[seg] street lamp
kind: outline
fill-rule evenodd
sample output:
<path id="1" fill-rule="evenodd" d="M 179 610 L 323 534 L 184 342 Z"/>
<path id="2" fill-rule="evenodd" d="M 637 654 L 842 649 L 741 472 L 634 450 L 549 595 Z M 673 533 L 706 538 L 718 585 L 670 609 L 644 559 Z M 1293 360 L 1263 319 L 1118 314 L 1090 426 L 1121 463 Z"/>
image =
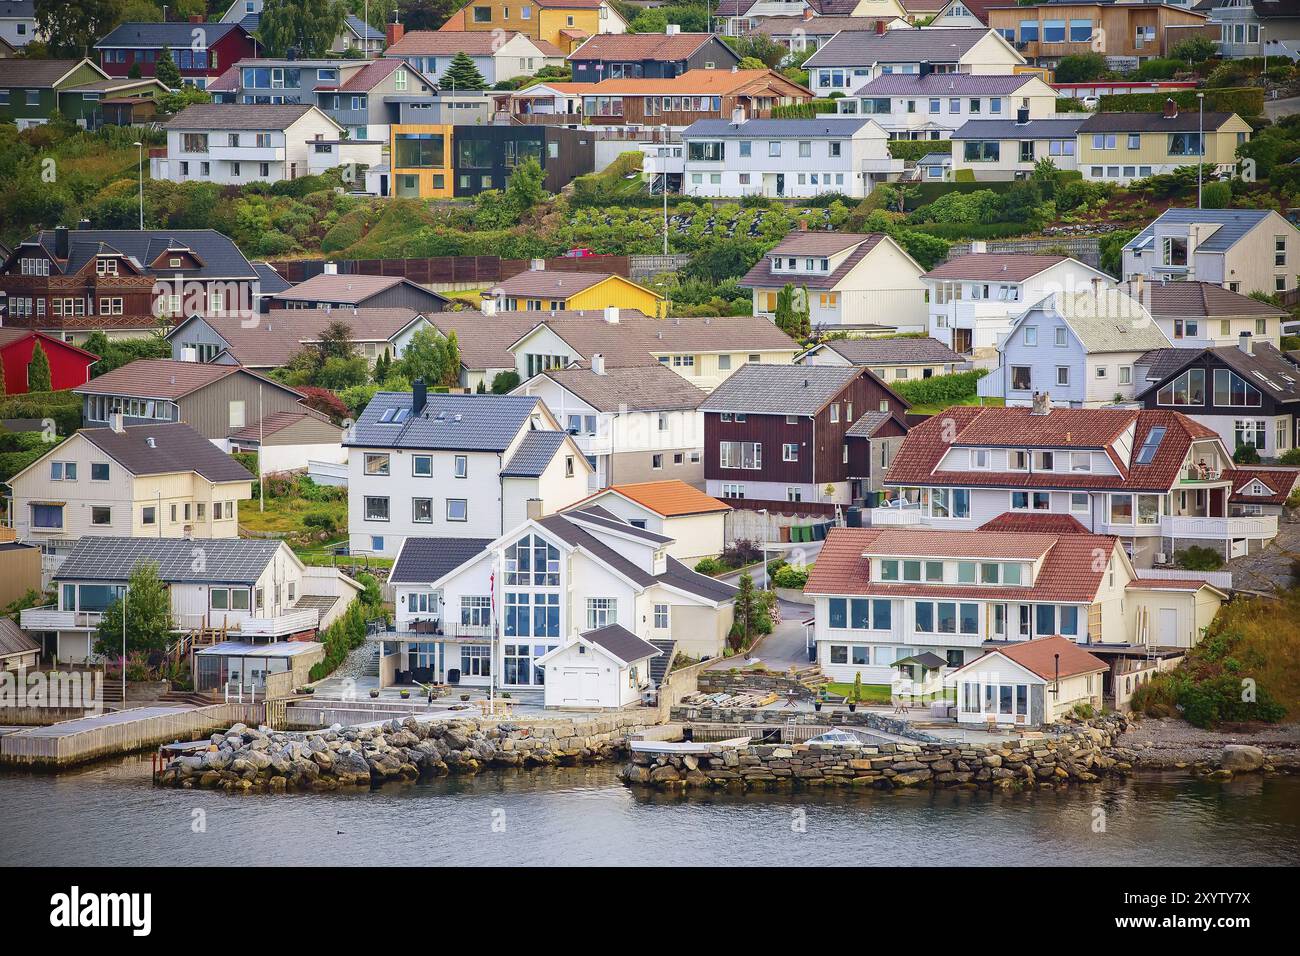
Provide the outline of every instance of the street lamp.
<path id="1" fill-rule="evenodd" d="M 768 579 L 767 550 L 768 512 L 768 508 L 759 509 L 759 513 L 763 516 L 762 531 L 762 553 L 763 581 L 762 590 L 767 591 L 769 586 Z"/>
<path id="2" fill-rule="evenodd" d="M 127 599 L 128 589 L 124 586 L 122 594 L 122 651 L 121 666 L 122 700 L 123 707 L 125 707 L 127 698 L 127 629 L 126 625 L 127 619 Z"/>
<path id="3" fill-rule="evenodd" d="M 1203 110 L 1204 100 L 1204 92 L 1197 92 L 1198 106 L 1198 210 L 1202 208 L 1202 189 L 1204 154 Z"/>
<path id="4" fill-rule="evenodd" d="M 141 140 L 134 143 L 138 150 L 139 201 L 139 228 L 141 232 L 144 229 L 143 188 L 143 144 Z"/>
<path id="5" fill-rule="evenodd" d="M 661 185 L 663 192 L 663 256 L 667 257 L 669 253 L 668 214 L 668 194 L 667 183 L 670 147 L 669 142 L 669 128 L 666 123 L 661 125 L 661 130 L 663 135 L 664 155 L 664 161 L 661 172 Z"/>

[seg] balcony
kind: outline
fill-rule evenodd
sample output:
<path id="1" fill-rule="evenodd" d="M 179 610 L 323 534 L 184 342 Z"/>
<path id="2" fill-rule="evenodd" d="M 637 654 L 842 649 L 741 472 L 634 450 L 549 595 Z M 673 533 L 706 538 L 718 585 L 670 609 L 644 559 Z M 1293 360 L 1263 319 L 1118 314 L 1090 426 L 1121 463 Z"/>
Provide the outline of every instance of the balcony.
<path id="1" fill-rule="evenodd" d="M 916 527 L 925 524 L 925 518 L 919 508 L 901 508 L 882 507 L 869 509 L 870 527 Z"/>
<path id="2" fill-rule="evenodd" d="M 1214 539 L 1243 538 L 1267 540 L 1276 537 L 1278 530 L 1278 516 L 1274 515 L 1259 516 L 1217 517 L 1165 516 L 1161 519 L 1161 531 L 1164 536 L 1175 538 L 1193 538 Z"/>
<path id="3" fill-rule="evenodd" d="M 962 328 L 972 329 L 979 325 L 1001 324 L 1009 328 L 1013 317 L 1023 313 L 1026 309 L 1020 301 L 1005 301 L 996 299 L 984 300 L 962 300 L 958 299 L 940 303 L 932 303 L 930 307 L 931 324 L 939 327 Z"/>
<path id="4" fill-rule="evenodd" d="M 314 629 L 319 626 L 320 614 L 318 609 L 313 608 L 290 612 L 269 618 L 247 618 L 237 623 L 238 634 L 244 637 L 275 637 L 288 635 Z"/>
<path id="5" fill-rule="evenodd" d="M 1227 481 L 1221 471 L 1211 466 L 1198 467 L 1197 465 L 1192 464 L 1182 468 L 1177 479 L 1180 485 L 1205 485 Z"/>
<path id="6" fill-rule="evenodd" d="M 887 158 L 865 159 L 860 162 L 859 172 L 880 175 L 901 174 L 905 166 L 905 161 L 900 159 Z"/>
<path id="7" fill-rule="evenodd" d="M 40 631 L 73 630 L 79 629 L 88 630 L 98 628 L 103 616 L 101 612 L 75 611 L 59 610 L 55 604 L 33 608 L 23 609 L 20 614 L 20 625 L 22 629 Z"/>
<path id="8" fill-rule="evenodd" d="M 211 146 L 205 158 L 215 161 L 258 162 L 282 162 L 285 157 L 284 147 L 265 147 L 243 146 L 238 147 L 220 146 Z"/>

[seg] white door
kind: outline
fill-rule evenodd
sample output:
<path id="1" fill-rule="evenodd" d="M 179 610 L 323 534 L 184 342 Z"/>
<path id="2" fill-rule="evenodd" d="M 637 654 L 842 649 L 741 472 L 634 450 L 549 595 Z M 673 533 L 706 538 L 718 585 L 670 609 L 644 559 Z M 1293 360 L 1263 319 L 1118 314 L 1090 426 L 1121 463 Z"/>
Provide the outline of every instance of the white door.
<path id="1" fill-rule="evenodd" d="M 1159 608 L 1158 613 L 1158 646 L 1168 647 L 1177 645 L 1177 610 L 1173 608 Z"/>
<path id="2" fill-rule="evenodd" d="M 561 670 L 559 695 L 561 706 L 599 706 L 599 698 L 598 687 L 599 673 L 597 668 L 580 668 L 568 667 Z"/>
<path id="3" fill-rule="evenodd" d="M 1248 550 L 1248 542 L 1244 537 L 1239 539 L 1232 539 L 1230 545 L 1230 557 L 1233 558 L 1245 556 Z"/>

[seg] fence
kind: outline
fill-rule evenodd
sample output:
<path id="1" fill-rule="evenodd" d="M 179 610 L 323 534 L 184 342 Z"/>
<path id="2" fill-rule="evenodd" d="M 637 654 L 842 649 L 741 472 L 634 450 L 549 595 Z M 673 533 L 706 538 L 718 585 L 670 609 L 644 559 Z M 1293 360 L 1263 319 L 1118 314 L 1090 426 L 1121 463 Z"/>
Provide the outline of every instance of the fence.
<path id="1" fill-rule="evenodd" d="M 1100 268 L 1100 241 L 1098 237 L 1061 237 L 1003 240 L 980 240 L 984 250 L 990 253 L 1037 254 L 1062 253 L 1095 268 Z M 971 242 L 955 242 L 950 245 L 949 260 L 971 253 L 976 246 Z"/>
<path id="2" fill-rule="evenodd" d="M 447 256 L 447 257 L 332 260 L 340 275 L 399 276 L 421 285 L 476 287 L 489 286 L 531 269 L 533 260 L 519 259 L 503 259 L 493 256 Z M 600 256 L 596 257 L 560 257 L 543 260 L 547 271 L 598 271 L 630 278 L 630 264 L 628 256 Z M 326 261 L 300 259 L 273 261 L 272 266 L 290 283 L 299 283 L 324 272 Z"/>
<path id="3" fill-rule="evenodd" d="M 650 278 L 661 273 L 676 271 L 686 267 L 691 262 L 691 256 L 684 254 L 676 254 L 667 256 L 635 255 L 630 257 L 630 279 Z"/>

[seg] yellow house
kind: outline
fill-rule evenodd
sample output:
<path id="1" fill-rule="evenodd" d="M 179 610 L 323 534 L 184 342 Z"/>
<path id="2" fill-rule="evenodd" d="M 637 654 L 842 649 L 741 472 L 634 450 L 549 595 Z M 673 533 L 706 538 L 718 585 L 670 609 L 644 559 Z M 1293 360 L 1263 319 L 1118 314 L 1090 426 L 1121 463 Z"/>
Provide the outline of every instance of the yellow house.
<path id="1" fill-rule="evenodd" d="M 1170 172 L 1181 166 L 1195 166 L 1199 161 L 1221 173 L 1230 174 L 1237 164 L 1236 148 L 1250 138 L 1252 128 L 1235 113 L 1205 112 L 1203 117 L 1195 110 L 1180 111 L 1171 99 L 1162 113 L 1140 113 L 1114 112 L 1094 114 L 1078 127 L 1077 166 L 1085 179 L 1122 183 Z"/>
<path id="2" fill-rule="evenodd" d="M 472 0 L 469 4 L 450 19 L 442 29 L 477 32 L 510 31 L 520 32 L 532 39 L 545 41 L 559 47 L 566 55 L 591 36 L 601 33 L 625 33 L 628 25 L 606 0 L 488 0 Z"/>
<path id="3" fill-rule="evenodd" d="M 391 195 L 403 198 L 451 198 L 454 194 L 453 159 L 453 126 L 440 124 L 392 124 L 390 128 L 390 153 Z"/>
<path id="4" fill-rule="evenodd" d="M 510 278 L 489 289 L 485 295 L 489 298 L 488 311 L 514 311 L 556 312 L 571 310 L 587 310 L 602 311 L 609 308 L 638 310 L 646 315 L 661 318 L 666 315 L 667 300 L 662 296 L 630 280 L 617 275 L 605 273 L 533 269 Z"/>

